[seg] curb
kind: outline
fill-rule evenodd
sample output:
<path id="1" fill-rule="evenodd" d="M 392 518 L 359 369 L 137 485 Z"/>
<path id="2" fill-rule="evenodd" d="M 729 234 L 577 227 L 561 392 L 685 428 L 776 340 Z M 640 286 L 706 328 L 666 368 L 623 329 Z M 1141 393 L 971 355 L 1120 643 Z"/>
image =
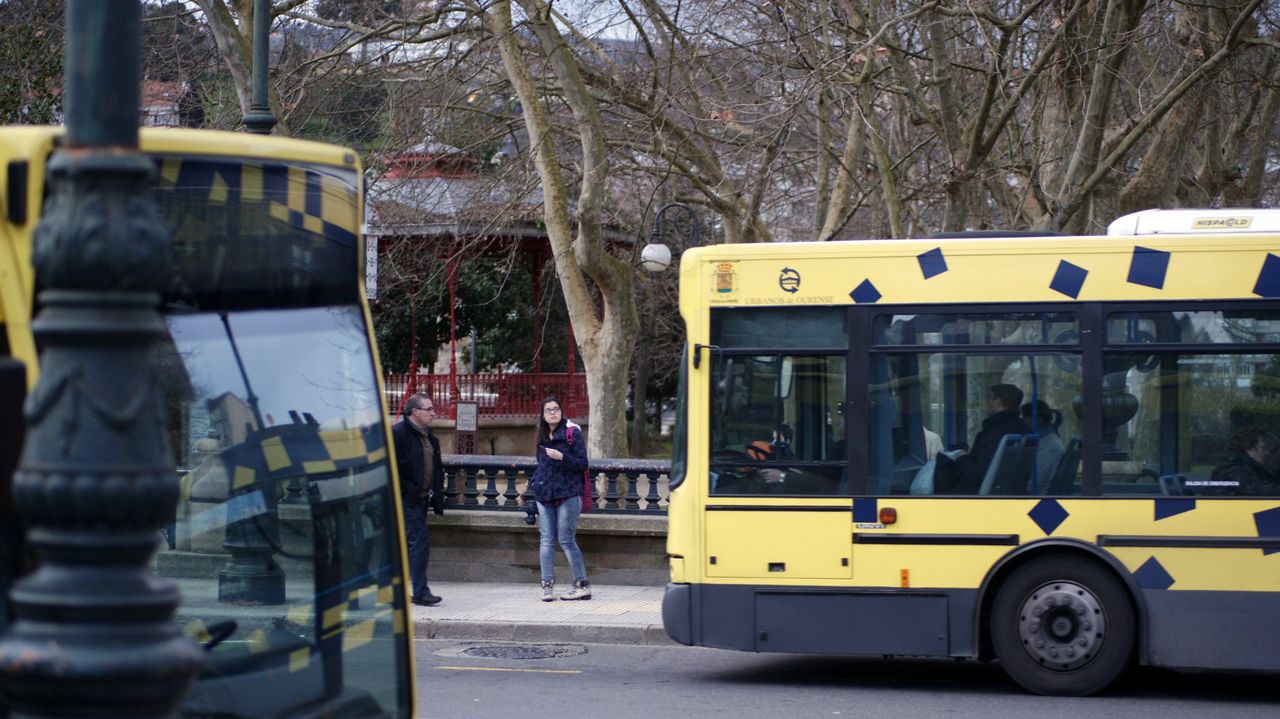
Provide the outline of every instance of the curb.
<path id="1" fill-rule="evenodd" d="M 667 635 L 662 625 L 636 625 L 630 626 L 538 623 L 498 621 L 476 621 L 441 619 L 414 620 L 414 639 L 455 639 L 524 642 L 570 642 L 651 646 L 680 646 Z"/>

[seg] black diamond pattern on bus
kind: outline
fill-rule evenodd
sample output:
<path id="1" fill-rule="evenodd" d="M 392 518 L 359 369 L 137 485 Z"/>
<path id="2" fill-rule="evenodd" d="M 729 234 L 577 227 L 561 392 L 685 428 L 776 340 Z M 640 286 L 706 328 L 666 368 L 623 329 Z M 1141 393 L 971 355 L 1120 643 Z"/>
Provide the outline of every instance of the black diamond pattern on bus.
<path id="1" fill-rule="evenodd" d="M 1280 538 L 1280 507 L 1262 511 L 1254 514 L 1255 524 L 1259 538 Z M 1269 548 L 1263 550 L 1265 555 L 1280 552 L 1280 548 Z"/>
<path id="2" fill-rule="evenodd" d="M 1065 520 L 1070 515 L 1055 499 L 1046 499 L 1038 502 L 1028 515 L 1046 535 L 1051 535 Z"/>
<path id="3" fill-rule="evenodd" d="M 1134 577 L 1141 589 L 1166 590 L 1174 584 L 1175 580 L 1155 557 L 1151 557 L 1134 572 Z"/>

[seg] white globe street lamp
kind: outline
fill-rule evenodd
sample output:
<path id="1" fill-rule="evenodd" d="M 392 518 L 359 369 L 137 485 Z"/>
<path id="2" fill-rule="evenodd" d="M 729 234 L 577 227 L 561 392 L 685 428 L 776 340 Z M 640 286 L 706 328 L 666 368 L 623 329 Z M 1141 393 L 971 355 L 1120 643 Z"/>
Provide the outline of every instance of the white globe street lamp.
<path id="1" fill-rule="evenodd" d="M 671 265 L 672 255 L 670 250 L 664 243 L 647 244 L 642 250 L 641 257 L 641 264 L 648 272 L 661 272 Z"/>
<path id="2" fill-rule="evenodd" d="M 641 265 L 649 272 L 661 272 L 671 265 L 672 257 L 671 250 L 663 242 L 663 220 L 667 212 L 674 209 L 680 211 L 685 215 L 683 224 L 677 220 L 677 232 L 688 235 L 684 244 L 696 244 L 698 239 L 699 226 L 696 214 L 686 205 L 679 203 L 668 203 L 656 212 L 654 228 L 649 243 L 641 251 Z"/>

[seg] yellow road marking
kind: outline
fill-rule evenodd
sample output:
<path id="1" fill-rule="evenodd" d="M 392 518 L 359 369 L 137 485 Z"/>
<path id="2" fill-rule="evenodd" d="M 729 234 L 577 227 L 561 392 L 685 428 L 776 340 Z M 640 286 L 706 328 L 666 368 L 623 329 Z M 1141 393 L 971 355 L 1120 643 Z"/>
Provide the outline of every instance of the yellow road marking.
<path id="1" fill-rule="evenodd" d="M 436 666 L 435 668 L 441 670 L 466 671 L 512 672 L 515 673 L 539 673 L 562 674 L 582 674 L 581 670 L 561 670 L 539 669 L 509 668 L 483 667 L 449 666 Z"/>

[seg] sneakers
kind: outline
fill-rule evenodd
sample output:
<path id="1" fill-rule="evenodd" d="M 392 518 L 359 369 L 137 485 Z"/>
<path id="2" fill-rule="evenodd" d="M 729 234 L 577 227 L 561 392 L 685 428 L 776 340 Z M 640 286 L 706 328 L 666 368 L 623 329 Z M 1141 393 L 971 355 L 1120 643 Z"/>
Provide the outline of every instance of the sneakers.
<path id="1" fill-rule="evenodd" d="M 428 593 L 425 597 L 412 597 L 412 604 L 420 606 L 433 606 L 441 602 L 442 598 L 439 596 Z"/>
<path id="2" fill-rule="evenodd" d="M 560 596 L 560 600 L 587 600 L 591 599 L 591 592 L 589 582 L 585 581 L 579 582 L 575 581 L 573 586 L 570 591 Z"/>
<path id="3" fill-rule="evenodd" d="M 555 600 L 556 598 L 554 591 L 554 583 L 550 581 L 545 581 L 541 583 L 542 595 L 542 601 L 547 602 Z"/>

